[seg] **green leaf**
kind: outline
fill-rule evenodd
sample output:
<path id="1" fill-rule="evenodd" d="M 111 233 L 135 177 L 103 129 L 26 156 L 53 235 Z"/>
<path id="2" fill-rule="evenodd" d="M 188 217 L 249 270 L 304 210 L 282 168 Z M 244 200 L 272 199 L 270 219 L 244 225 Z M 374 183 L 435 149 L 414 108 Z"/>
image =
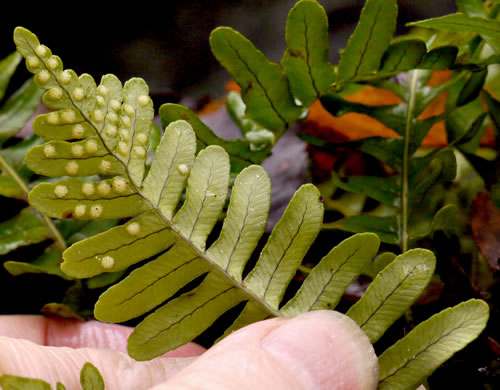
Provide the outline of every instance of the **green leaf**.
<path id="1" fill-rule="evenodd" d="M 182 243 L 179 243 L 165 253 L 159 256 L 142 267 L 133 271 L 128 277 L 104 293 L 96 304 L 94 313 L 97 319 L 108 322 L 123 322 L 136 317 L 154 308 L 172 296 L 194 278 L 207 273 L 210 269 L 203 259 L 193 254 L 189 247 Z"/>
<path id="2" fill-rule="evenodd" d="M 461 106 L 466 104 L 472 101 L 478 97 L 482 89 L 486 79 L 487 73 L 487 69 L 476 72 L 472 72 L 468 78 L 458 97 L 456 104 L 457 106 Z"/>
<path id="3" fill-rule="evenodd" d="M 441 231 L 449 236 L 455 234 L 457 234 L 460 228 L 459 211 L 455 205 L 450 204 L 439 209 L 433 218 L 431 223 L 428 223 L 427 227 L 418 231 L 410 231 L 409 241 L 413 243 L 428 236 L 433 235 L 437 231 Z"/>
<path id="4" fill-rule="evenodd" d="M 73 280 L 71 278 L 61 271 L 60 266 L 62 259 L 62 255 L 61 251 L 53 248 L 48 248 L 42 255 L 29 262 L 7 261 L 3 264 L 5 268 L 11 275 L 15 276 L 27 273 L 39 273 L 55 275 L 68 280 Z"/>
<path id="5" fill-rule="evenodd" d="M 379 389 L 401 389 L 416 388 L 437 368 L 455 353 L 464 347 L 478 336 L 487 324 L 489 307 L 484 301 L 473 299 L 451 308 L 446 309 L 420 324 L 405 337 L 386 350 L 379 358 L 380 375 L 379 384 Z"/>
<path id="6" fill-rule="evenodd" d="M 211 272 L 200 286 L 193 290 L 182 295 L 178 298 L 171 301 L 151 314 L 137 326 L 129 337 L 128 352 L 134 359 L 142 361 L 161 354 L 185 344 L 201 333 L 226 311 L 243 301 L 245 297 L 241 290 L 232 286 L 219 276 Z"/>
<path id="7" fill-rule="evenodd" d="M 402 166 L 402 160 L 400 152 L 403 147 L 403 140 L 396 138 L 389 138 L 373 137 L 354 142 L 354 146 L 358 148 L 359 150 L 376 158 L 390 167 L 399 171 Z"/>
<path id="8" fill-rule="evenodd" d="M 250 150 L 253 151 L 268 150 L 275 143 L 276 139 L 274 133 L 264 128 L 254 121 L 246 117 L 245 110 L 246 112 L 246 106 L 241 98 L 240 94 L 234 91 L 230 91 L 226 97 L 226 108 L 230 116 L 245 137 L 250 143 Z"/>
<path id="9" fill-rule="evenodd" d="M 12 198 L 23 199 L 25 198 L 25 194 L 14 179 L 11 176 L 3 174 L 5 175 L 0 175 L 0 195 L 5 197 Z"/>
<path id="10" fill-rule="evenodd" d="M 217 221 L 217 217 L 221 212 L 227 197 L 229 181 L 229 159 L 223 148 L 213 145 L 201 151 L 198 155 L 188 180 L 188 189 L 186 195 L 186 200 L 181 208 L 172 220 L 178 230 L 189 240 L 191 244 L 204 250 L 207 237 Z"/>
<path id="11" fill-rule="evenodd" d="M 41 139 L 35 135 L 32 136 L 26 139 L 21 140 L 15 144 L 4 149 L 0 150 L 0 155 L 11 165 L 13 169 L 17 170 L 20 175 L 24 178 L 28 180 L 34 173 L 27 171 L 24 160 L 25 156 L 29 149 L 42 143 Z"/>
<path id="12" fill-rule="evenodd" d="M 241 281 L 241 276 L 246 263 L 256 247 L 260 238 L 264 232 L 270 207 L 271 189 L 271 183 L 263 168 L 259 166 L 251 166 L 242 171 L 237 177 L 234 183 L 227 214 L 220 234 L 217 240 L 207 251 L 207 255 L 211 257 L 215 263 L 230 274 L 236 280 Z"/>
<path id="13" fill-rule="evenodd" d="M 458 53 L 458 49 L 454 46 L 443 46 L 431 50 L 425 54 L 418 66 L 419 69 L 428 69 L 432 70 L 441 69 L 449 69 L 455 62 Z"/>
<path id="14" fill-rule="evenodd" d="M 385 52 L 383 57 L 381 66 L 379 71 L 380 75 L 387 74 L 392 74 L 407 71 L 416 68 L 419 64 L 424 56 L 427 52 L 425 43 L 421 40 L 407 39 L 391 44 Z"/>
<path id="15" fill-rule="evenodd" d="M 294 275 L 304 256 L 320 230 L 323 214 L 323 206 L 320 200 L 319 191 L 312 185 L 304 185 L 295 194 L 281 219 L 275 227 L 256 265 L 245 279 L 245 284 L 273 307 L 277 309 L 285 291 L 286 287 Z"/>
<path id="16" fill-rule="evenodd" d="M 170 247 L 174 242 L 172 231 L 165 226 L 162 220 L 154 211 L 142 214 L 126 224 L 114 228 L 71 246 L 64 254 L 64 261 L 61 267 L 64 272 L 74 277 L 81 278 L 87 278 L 103 273 L 102 259 L 108 256 L 112 258 L 114 265 L 108 271 L 118 271 L 126 268 L 131 265 L 155 255 Z M 133 246 L 134 250 L 129 249 Z"/>
<path id="17" fill-rule="evenodd" d="M 189 171 L 193 165 L 195 149 L 196 147 L 194 133 L 184 130 L 190 126 L 186 121 L 176 121 L 169 124 L 164 136 L 160 142 L 157 152 L 158 158 L 155 158 L 148 175 L 144 182 L 143 190 L 144 196 L 151 200 L 155 207 L 160 209 L 163 214 L 169 219 L 173 216 L 174 208 L 178 203 L 180 199 L 187 180 Z"/>
<path id="18" fill-rule="evenodd" d="M 442 231 L 449 235 L 449 234 L 456 233 L 459 227 L 459 219 L 460 215 L 457 206 L 451 204 L 442 207 L 435 215 L 432 224 L 432 233 L 438 231 Z"/>
<path id="19" fill-rule="evenodd" d="M 488 14 L 486 10 L 484 2 L 481 0 L 456 0 L 458 11 L 468 16 L 475 17 L 480 17 L 487 18 Z"/>
<path id="20" fill-rule="evenodd" d="M 0 384 L 3 390 L 51 390 L 52 388 L 49 383 L 39 379 L 24 378 L 24 377 L 9 375 L 0 375 Z"/>
<path id="21" fill-rule="evenodd" d="M 301 313 L 313 310 L 334 309 L 340 300 L 344 292 L 360 273 L 361 271 L 376 254 L 379 246 L 379 239 L 374 233 L 363 233 L 351 237 L 345 240 L 329 252 L 312 271 L 308 276 L 297 293 L 280 311 L 286 316 L 292 316 Z M 328 278 L 324 277 L 328 274 Z"/>
<path id="22" fill-rule="evenodd" d="M 362 274 L 367 275 L 374 279 L 379 273 L 397 257 L 394 253 L 390 252 L 384 252 L 379 255 L 371 262 L 365 266 L 361 272 Z"/>
<path id="23" fill-rule="evenodd" d="M 32 78 L 24 83 L 22 87 L 15 92 L 5 103 L 0 109 L 0 137 L 4 137 L 7 138 L 13 136 L 19 132 L 31 118 L 39 105 L 43 91 L 37 87 Z"/>
<path id="24" fill-rule="evenodd" d="M 500 54 L 500 41 L 498 37 L 500 33 L 500 22 L 490 19 L 486 19 L 482 17 L 477 17 L 467 16 L 461 13 L 455 13 L 457 14 L 446 15 L 446 16 L 409 23 L 406 25 L 410 26 L 414 26 L 457 32 L 469 31 L 481 34 L 482 37 Z"/>
<path id="25" fill-rule="evenodd" d="M 226 108 L 231 118 L 241 131 L 242 135 L 246 135 L 248 133 L 257 131 L 264 130 L 264 128 L 251 119 L 247 118 L 245 114 L 246 106 L 241 98 L 241 95 L 237 92 L 233 91 L 229 91 L 226 97 Z"/>
<path id="26" fill-rule="evenodd" d="M 77 179 L 66 179 L 53 183 L 42 183 L 38 185 L 30 192 L 29 199 L 30 203 L 40 211 L 53 218 L 66 218 L 91 219 L 104 218 L 108 219 L 133 216 L 142 211 L 146 211 L 149 207 L 142 197 L 133 190 L 125 178 L 117 177 L 111 180 L 93 181 L 84 181 Z M 127 183 L 127 188 L 121 192 L 120 184 Z"/>
<path id="27" fill-rule="evenodd" d="M 51 238 L 50 234 L 46 227 L 33 210 L 29 208 L 25 208 L 15 217 L 0 224 L 0 254 L 6 254 L 20 247 L 42 242 L 43 241 Z"/>
<path id="28" fill-rule="evenodd" d="M 350 38 L 344 51 L 341 57 L 338 69 L 337 82 L 340 83 L 354 79 L 359 76 L 367 75 L 375 73 L 379 68 L 384 53 L 388 47 L 395 31 L 397 15 L 397 2 L 394 0 L 368 0 L 362 10 L 359 22 Z"/>
<path id="29" fill-rule="evenodd" d="M 397 218 L 392 216 L 384 217 L 366 215 L 361 215 L 359 216 L 355 216 L 347 217 L 337 221 L 323 224 L 324 229 L 337 229 L 354 233 L 372 232 L 378 235 L 381 241 L 390 244 L 399 244 Z"/>
<path id="30" fill-rule="evenodd" d="M 363 194 L 390 206 L 397 206 L 400 195 L 400 186 L 398 182 L 398 178 L 394 176 L 387 177 L 365 176 L 349 176 L 345 182 L 334 172 L 332 172 L 332 179 L 333 183 L 344 190 Z"/>
<path id="31" fill-rule="evenodd" d="M 80 374 L 80 382 L 82 386 L 82 390 L 104 390 L 105 386 L 104 385 L 104 381 L 101 375 L 96 367 L 91 364 L 92 363 L 86 362 L 83 367 Z"/>
<path id="32" fill-rule="evenodd" d="M 390 264 L 384 268 L 371 284 L 358 302 L 350 308 L 346 314 L 354 320 L 364 331 L 372 343 L 376 342 L 384 333 L 411 305 L 420 295 L 427 285 L 434 272 L 435 266 L 435 258 L 431 251 L 419 249 L 410 250 L 399 256 Z"/>
<path id="33" fill-rule="evenodd" d="M 305 106 L 311 105 L 335 80 L 333 68 L 329 61 L 329 48 L 328 19 L 324 8 L 314 0 L 301 0 L 293 7 L 288 16 L 286 30 L 286 39 L 287 47 L 281 63 L 290 82 L 290 87 L 294 96 Z"/>
<path id="34" fill-rule="evenodd" d="M 241 88 L 241 95 L 247 107 L 247 115 L 267 129 L 280 136 L 290 124 L 294 122 L 300 115 L 301 109 L 295 105 L 289 86 L 288 81 L 279 64 L 271 62 L 244 37 L 233 29 L 226 27 L 220 27 L 211 32 L 210 41 L 211 49 L 217 59 L 228 71 Z"/>
<path id="35" fill-rule="evenodd" d="M 225 140 L 215 135 L 212 130 L 208 127 L 197 117 L 195 113 L 183 106 L 174 104 L 165 104 L 160 107 L 160 117 L 164 128 L 174 121 L 181 120 L 187 121 L 195 130 L 197 147 L 197 153 L 209 145 L 219 145 L 223 147 L 230 156 L 231 168 L 231 173 L 238 173 L 246 167 L 252 164 L 259 164 L 270 154 L 270 149 L 255 151 L 251 150 L 251 143 L 243 139 Z"/>
<path id="36" fill-rule="evenodd" d="M 22 59 L 22 56 L 17 52 L 15 52 L 0 61 L 0 100 L 4 98 L 9 83 L 11 78 L 16 70 L 18 65 Z"/>

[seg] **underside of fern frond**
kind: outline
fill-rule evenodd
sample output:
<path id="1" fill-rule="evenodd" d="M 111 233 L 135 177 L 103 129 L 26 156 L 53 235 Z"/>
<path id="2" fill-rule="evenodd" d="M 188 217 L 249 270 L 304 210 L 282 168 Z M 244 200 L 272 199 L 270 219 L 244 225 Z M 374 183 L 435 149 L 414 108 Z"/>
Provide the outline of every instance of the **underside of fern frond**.
<path id="1" fill-rule="evenodd" d="M 96 318 L 117 323 L 134 318 L 164 304 L 141 322 L 129 339 L 129 353 L 137 359 L 148 359 L 190 341 L 207 328 L 228 309 L 246 301 L 244 308 L 228 332 L 255 321 L 272 316 L 291 315 L 310 310 L 335 306 L 344 290 L 359 273 L 361 269 L 377 252 L 379 239 L 373 234 L 358 235 L 344 242 L 319 263 L 330 276 L 324 279 L 324 272 L 313 272 L 295 298 L 279 309 L 285 291 L 321 227 L 323 209 L 318 190 L 310 184 L 300 188 L 269 238 L 255 267 L 244 278 L 243 270 L 264 232 L 270 207 L 270 179 L 260 166 L 249 166 L 236 177 L 226 215 L 218 238 L 207 248 L 207 239 L 222 214 L 228 193 L 230 168 L 228 154 L 220 146 L 209 146 L 195 157 L 196 137 L 190 125 L 184 121 L 175 121 L 168 126 L 156 152 L 156 157 L 146 173 L 146 157 L 153 112 L 145 82 L 134 78 L 123 86 L 113 75 L 104 76 L 98 87 L 87 74 L 78 78 L 71 70 L 63 70 L 61 61 L 25 29 L 17 28 L 15 40 L 38 84 L 48 90 L 43 99 L 49 107 L 59 110 L 38 117 L 34 124 L 35 131 L 49 141 L 29 151 L 26 161 L 35 172 L 53 177 L 70 176 L 55 183 L 43 183 L 34 188 L 30 195 L 31 203 L 52 217 L 90 219 L 135 217 L 123 224 L 74 245 L 64 253 L 63 271 L 74 277 L 82 278 L 123 269 L 144 260 L 148 261 L 102 295 L 95 309 Z M 190 282 L 202 275 L 204 279 L 198 286 L 174 299 L 170 299 Z"/>
<path id="2" fill-rule="evenodd" d="M 146 163 L 154 109 L 145 82 L 135 78 L 122 85 L 115 76 L 105 75 L 98 87 L 89 75 L 78 76 L 72 71 L 63 69 L 62 62 L 29 31 L 19 27 L 15 33 L 15 41 L 38 85 L 46 90 L 44 101 L 54 112 L 39 116 L 34 123 L 34 131 L 48 141 L 33 148 L 26 156 L 27 165 L 38 174 L 61 178 L 58 182 L 38 184 L 30 193 L 30 202 L 48 216 L 60 218 L 95 219 L 126 218 L 123 224 L 75 244 L 64 252 L 62 270 L 72 277 L 87 278 L 107 272 L 121 271 L 136 265 L 127 277 L 103 293 L 95 307 L 95 318 L 109 322 L 122 322 L 148 314 L 130 335 L 128 349 L 131 356 L 139 360 L 150 359 L 194 339 L 230 309 L 240 305 L 241 310 L 224 335 L 253 322 L 276 316 L 292 316 L 312 310 L 334 309 L 344 292 L 377 253 L 380 239 L 373 233 L 357 234 L 340 243 L 318 262 L 291 299 L 284 301 L 285 292 L 321 228 L 324 208 L 318 190 L 310 183 L 301 187 L 274 228 L 252 269 L 246 273 L 245 268 L 265 230 L 270 206 L 271 183 L 263 167 L 253 165 L 243 169 L 235 179 L 226 211 L 230 173 L 230 157 L 221 146 L 208 146 L 196 155 L 197 140 L 191 124 L 183 120 L 172 121 L 166 128 L 151 164 Z M 415 249 L 395 258 L 375 279 L 363 297 L 348 312 L 374 342 L 405 312 L 426 287 L 434 271 L 435 259 L 430 251 Z M 487 311 L 482 303 L 472 302 L 465 309 L 475 311 L 473 329 L 464 330 L 472 340 L 485 325 Z M 438 317 L 432 324 L 437 340 L 445 340 Z M 424 340 L 410 341 L 415 350 L 424 351 L 428 347 Z M 403 372 L 392 359 L 387 358 L 387 371 Z M 436 367 L 433 363 L 417 374 L 424 377 Z M 220 220 L 222 224 L 220 232 L 212 232 Z M 208 241 L 209 235 L 218 235 L 214 242 Z M 454 346 L 453 352 L 464 346 L 466 342 Z M 402 375 L 395 374 L 391 381 L 398 381 Z"/>

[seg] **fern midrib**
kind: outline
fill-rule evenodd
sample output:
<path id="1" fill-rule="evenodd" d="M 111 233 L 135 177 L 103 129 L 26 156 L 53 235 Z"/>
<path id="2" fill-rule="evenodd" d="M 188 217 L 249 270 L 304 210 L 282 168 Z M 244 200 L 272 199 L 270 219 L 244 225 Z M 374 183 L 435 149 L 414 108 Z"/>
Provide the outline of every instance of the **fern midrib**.
<path id="1" fill-rule="evenodd" d="M 90 259 L 94 258 L 98 256 L 102 256 L 125 247 L 133 245 L 137 242 L 148 238 L 154 235 L 159 234 L 166 230 L 173 230 L 173 229 L 167 226 L 168 227 L 162 227 L 161 229 L 153 231 L 147 234 L 132 241 L 130 241 L 124 244 L 121 244 L 118 248 L 114 248 L 107 250 L 103 252 L 99 252 L 97 253 L 95 252 L 90 256 L 79 259 L 77 262 L 83 262 Z"/>
<path id="2" fill-rule="evenodd" d="M 159 207 L 168 182 L 174 166 L 174 164 L 172 164 L 169 168 L 167 174 L 167 179 L 163 181 L 163 184 L 159 194 L 158 200 L 155 207 Z M 178 140 L 177 143 L 174 155 L 172 159 L 172 161 L 176 159 L 179 152 L 180 143 Z"/>
<path id="3" fill-rule="evenodd" d="M 214 164 L 212 160 L 212 163 L 209 172 L 206 179 L 207 180 L 207 184 L 205 189 L 205 193 L 197 214 L 196 217 L 195 222 L 194 222 L 188 237 L 189 241 L 191 241 L 193 235 L 196 229 L 196 227 L 200 219 L 201 212 L 203 211 L 205 204 L 206 201 L 208 197 L 209 184 L 212 176 Z"/>
<path id="4" fill-rule="evenodd" d="M 323 295 L 326 289 L 333 279 L 350 260 L 350 259 L 358 253 L 361 249 L 362 248 L 357 248 L 353 253 L 348 256 L 347 257 L 345 261 L 339 265 L 335 271 L 331 273 L 330 277 L 328 280 L 323 286 L 320 293 L 318 294 L 312 303 L 309 307 L 307 311 L 311 311 L 318 301 Z M 311 272 L 310 270 L 309 273 Z"/>
<path id="5" fill-rule="evenodd" d="M 316 93 L 316 97 L 320 96 L 320 92 L 318 88 L 317 89 L 316 81 L 314 78 L 312 71 L 312 67 L 310 63 L 309 43 L 308 32 L 308 25 L 306 20 L 306 16 L 307 15 L 303 14 L 304 32 L 305 42 L 306 56 L 307 58 L 306 62 L 308 70 L 308 73 L 311 79 L 312 85 Z"/>
<path id="6" fill-rule="evenodd" d="M 288 123 L 282 115 L 275 106 L 273 101 L 269 96 L 266 88 L 262 84 L 256 73 L 251 69 L 241 56 L 237 50 L 228 39 L 228 44 L 235 53 L 240 60 L 245 66 L 248 71 L 255 79 L 258 84 L 262 90 L 272 109 L 277 116 L 284 125 L 283 133 L 288 127 Z"/>
<path id="7" fill-rule="evenodd" d="M 258 302 L 266 311 L 276 317 L 281 317 L 282 315 L 279 311 L 273 308 L 264 300 L 248 288 L 242 283 L 237 282 L 232 276 L 216 263 L 207 256 L 205 251 L 201 252 L 199 248 L 187 237 L 182 234 L 176 227 L 174 223 L 165 216 L 152 200 L 145 196 L 131 176 L 128 166 L 109 149 L 101 134 L 92 122 L 74 102 L 70 94 L 52 71 L 45 66 L 44 67 L 54 78 L 56 82 L 68 97 L 71 104 L 82 116 L 87 123 L 92 127 L 102 143 L 104 147 L 118 162 L 122 164 L 133 188 L 149 205 L 158 215 L 167 226 L 179 238 L 186 242 L 195 255 L 204 259 L 216 270 L 223 276 L 230 285 L 242 291 L 250 300 Z M 27 42 L 33 53 L 44 64 L 43 60 L 37 55 L 33 47 Z"/>
<path id="8" fill-rule="evenodd" d="M 359 325 L 362 329 L 379 311 L 385 304 L 396 292 L 407 280 L 412 275 L 414 271 L 418 266 L 419 265 L 415 265 L 405 276 L 394 288 L 379 304 L 375 309 L 371 311 L 370 315 L 364 320 L 362 324 Z"/>
<path id="9" fill-rule="evenodd" d="M 168 272 L 170 273 L 165 274 L 160 277 L 159 277 L 152 282 L 141 289 L 135 292 L 123 300 L 115 304 L 117 305 L 114 306 L 119 306 L 134 299 L 137 295 L 141 294 L 155 284 L 164 279 L 168 277 L 173 273 L 184 267 L 200 258 L 196 256 L 194 256 L 194 257 L 184 262 L 180 265 L 173 269 Z M 166 249 L 163 254 L 168 252 L 171 248 Z"/>
<path id="10" fill-rule="evenodd" d="M 304 223 L 305 217 L 307 213 L 308 207 L 307 202 L 300 222 L 297 226 L 297 229 L 287 246 L 285 250 L 283 252 L 280 258 L 276 264 L 271 274 L 268 282 L 262 297 L 265 301 L 266 296 L 271 285 L 275 275 L 280 266 L 280 265 L 286 256 L 290 248 L 293 244 L 295 239 L 300 232 L 301 228 Z"/>
<path id="11" fill-rule="evenodd" d="M 227 272 L 231 263 L 231 260 L 241 239 L 243 231 L 246 225 L 247 218 L 249 213 L 248 212 L 250 205 L 250 200 L 252 197 L 254 191 L 255 183 L 251 188 L 248 195 L 247 200 L 247 206 L 245 210 L 245 215 L 236 241 L 232 249 L 227 261 L 227 265 L 226 265 L 223 270 Z"/>
<path id="12" fill-rule="evenodd" d="M 436 340 L 428 345 L 406 361 L 406 362 L 391 373 L 383 378 L 379 378 L 379 385 L 386 380 L 391 377 L 397 374 L 401 370 L 405 368 L 418 358 L 422 353 L 424 353 L 432 347 L 439 343 L 441 341 L 449 336 L 453 333 L 461 329 L 468 321 L 464 321 L 456 327 L 452 329 L 448 332 L 442 335 Z"/>
<path id="13" fill-rule="evenodd" d="M 208 304 L 216 299 L 232 290 L 235 286 L 232 286 L 220 292 L 206 301 L 201 305 L 196 307 L 190 312 L 182 317 L 178 319 L 167 327 L 159 331 L 154 335 L 148 338 L 145 342 L 145 345 L 153 340 L 171 329 L 171 328 L 180 324 L 187 318 L 192 317 L 194 313 L 203 308 Z"/>

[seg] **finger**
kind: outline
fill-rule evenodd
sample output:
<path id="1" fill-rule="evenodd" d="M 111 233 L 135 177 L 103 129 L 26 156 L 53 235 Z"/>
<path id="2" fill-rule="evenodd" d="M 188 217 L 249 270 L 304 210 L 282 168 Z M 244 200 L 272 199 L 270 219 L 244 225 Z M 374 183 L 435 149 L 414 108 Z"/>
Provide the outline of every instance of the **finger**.
<path id="1" fill-rule="evenodd" d="M 40 316 L 0 316 L 0 335 L 16 338 L 22 338 L 36 343 L 41 345 L 54 346 L 63 346 L 75 348 L 85 347 L 116 350 L 127 353 L 127 339 L 133 329 L 125 326 L 113 324 L 107 324 L 96 321 L 91 321 L 83 322 L 75 320 L 56 318 L 48 318 Z M 180 348 L 169 352 L 163 357 L 186 357 L 197 356 L 204 352 L 204 348 L 193 343 L 190 343 Z"/>
<path id="2" fill-rule="evenodd" d="M 365 333 L 349 318 L 339 313 L 331 311 L 316 311 L 291 319 L 274 319 L 251 325 L 231 335 L 209 350 L 191 365 L 184 369 L 170 381 L 154 388 L 155 390 L 166 389 L 172 390 L 191 389 L 210 390 L 279 389 L 350 390 L 363 389 L 375 389 L 378 381 L 378 366 L 376 354 Z"/>
<path id="3" fill-rule="evenodd" d="M 115 389 L 132 390 L 149 388 L 159 383 L 164 382 L 191 363 L 194 358 L 161 358 L 146 362 L 137 362 L 124 353 L 105 349 L 56 347 L 42 346 L 26 340 L 4 337 L 0 336 L 0 375 L 5 374 L 42 379 L 55 387 L 56 382 L 61 382 L 69 389 L 77 389 L 81 388 L 79 383 L 80 371 L 85 363 L 89 362 L 96 366 L 102 375 L 107 389 Z"/>
<path id="4" fill-rule="evenodd" d="M 0 315 L 0 336 L 4 336 L 21 339 L 26 339 L 38 344 L 44 344 L 46 332 L 46 318 L 38 315 Z"/>
<path id="5" fill-rule="evenodd" d="M 47 328 L 45 345 L 54 346 L 65 346 L 75 348 L 84 347 L 108 349 L 119 351 L 127 353 L 127 340 L 133 328 L 120 325 L 103 323 L 96 321 L 91 321 L 83 322 L 71 320 L 64 320 L 49 318 L 47 321 Z M 162 357 L 187 357 L 198 356 L 205 352 L 205 348 L 193 343 L 189 343 L 184 346 L 172 351 L 166 353 Z"/>

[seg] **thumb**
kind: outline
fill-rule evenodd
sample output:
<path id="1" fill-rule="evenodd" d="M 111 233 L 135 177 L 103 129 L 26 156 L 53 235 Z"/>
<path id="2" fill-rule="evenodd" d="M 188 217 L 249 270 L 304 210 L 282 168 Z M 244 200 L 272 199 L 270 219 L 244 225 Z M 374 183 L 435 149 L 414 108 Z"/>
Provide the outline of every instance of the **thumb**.
<path id="1" fill-rule="evenodd" d="M 242 390 L 246 389 L 279 390 L 306 389 L 323 390 L 363 390 L 376 389 L 378 380 L 378 362 L 373 348 L 366 335 L 349 317 L 333 311 L 315 311 L 290 319 L 278 318 L 254 324 L 240 330 L 231 335 L 206 352 L 191 365 L 182 370 L 167 382 L 154 388 L 154 390 L 167 389 L 171 390 L 194 389 Z"/>

